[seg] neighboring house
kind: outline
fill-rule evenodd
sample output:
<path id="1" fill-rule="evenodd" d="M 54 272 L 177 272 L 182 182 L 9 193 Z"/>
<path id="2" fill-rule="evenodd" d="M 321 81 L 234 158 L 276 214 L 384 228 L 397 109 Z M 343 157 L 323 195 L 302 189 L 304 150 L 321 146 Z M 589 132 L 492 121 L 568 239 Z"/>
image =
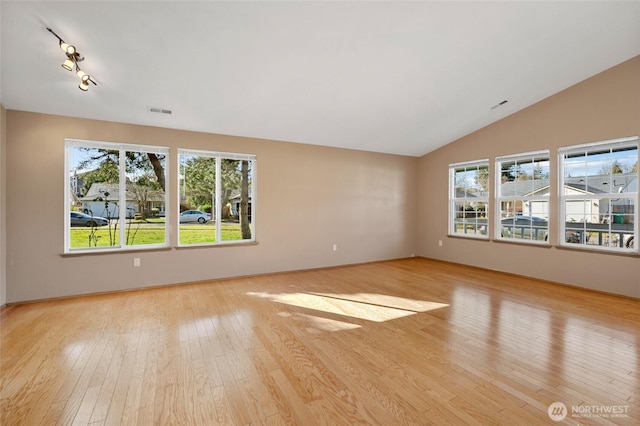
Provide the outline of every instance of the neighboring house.
<path id="1" fill-rule="evenodd" d="M 500 193 L 500 197 L 519 197 L 542 196 L 548 195 L 549 191 L 549 179 L 542 180 L 511 181 L 501 184 Z M 523 203 L 522 199 L 503 201 L 501 204 L 501 210 L 503 217 L 508 217 L 518 215 L 531 215 L 548 219 L 548 201 L 533 201 Z"/>
<path id="2" fill-rule="evenodd" d="M 637 191 L 637 176 L 622 175 L 618 178 L 605 175 L 599 176 L 588 176 L 585 183 L 585 177 L 567 178 L 565 183 L 564 190 L 566 195 L 582 195 L 582 200 L 567 200 L 565 212 L 567 222 L 576 222 L 603 223 L 611 220 L 611 216 L 620 213 L 633 214 L 633 206 L 629 204 L 627 200 L 614 198 L 616 193 Z M 518 197 L 545 196 L 549 195 L 550 186 L 548 179 L 530 181 L 512 181 L 501 184 L 501 195 L 507 197 Z M 514 200 L 502 202 L 501 208 L 504 216 L 520 215 L 541 217 L 548 220 L 549 214 L 549 202 L 545 200 L 534 200 L 530 201 Z M 611 192 L 611 210 L 608 203 L 600 203 L 600 197 Z M 614 185 L 613 191 L 608 185 Z M 598 195 L 591 199 L 589 195 Z"/>
<path id="3" fill-rule="evenodd" d="M 241 194 L 239 192 L 232 195 L 229 199 L 229 203 L 231 207 L 231 215 L 235 217 L 239 217 L 240 207 Z M 252 200 L 249 196 L 248 207 L 248 212 L 249 222 L 251 222 L 252 214 Z"/>
<path id="4" fill-rule="evenodd" d="M 82 209 L 85 213 L 108 218 L 119 218 L 119 207 L 117 203 L 119 199 L 119 184 L 93 183 L 85 196 L 77 198 L 82 202 Z M 165 201 L 164 192 L 160 190 L 153 190 L 145 188 L 138 190 L 130 186 L 127 188 L 126 203 L 126 214 L 127 218 L 131 218 L 137 213 L 151 214 L 153 208 L 159 211 L 165 211 Z"/>

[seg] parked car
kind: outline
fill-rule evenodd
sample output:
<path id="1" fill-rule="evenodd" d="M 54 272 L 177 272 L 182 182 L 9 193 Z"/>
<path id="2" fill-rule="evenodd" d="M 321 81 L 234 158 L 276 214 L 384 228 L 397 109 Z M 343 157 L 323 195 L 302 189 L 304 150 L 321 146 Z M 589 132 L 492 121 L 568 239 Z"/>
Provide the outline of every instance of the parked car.
<path id="1" fill-rule="evenodd" d="M 203 224 L 209 221 L 211 217 L 207 213 L 197 210 L 185 210 L 180 215 L 180 223 L 197 222 Z"/>
<path id="2" fill-rule="evenodd" d="M 94 227 L 105 226 L 110 222 L 105 218 L 97 216 L 92 216 L 84 213 L 72 211 L 70 214 L 70 225 L 73 227 L 81 227 L 79 226 Z"/>

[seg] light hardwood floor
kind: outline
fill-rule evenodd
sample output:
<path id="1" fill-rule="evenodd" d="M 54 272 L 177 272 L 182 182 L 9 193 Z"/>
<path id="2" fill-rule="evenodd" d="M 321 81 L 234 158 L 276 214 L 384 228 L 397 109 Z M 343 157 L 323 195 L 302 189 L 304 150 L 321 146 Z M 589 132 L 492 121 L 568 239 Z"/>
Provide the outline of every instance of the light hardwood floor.
<path id="1" fill-rule="evenodd" d="M 640 301 L 594 293 L 519 277 L 417 258 L 329 269 L 244 278 L 11 306 L 0 312 L 0 425 L 87 425 L 294 424 L 298 425 L 409 424 L 459 425 L 468 424 L 532 425 L 537 424 L 640 424 Z M 569 414 L 563 423 L 554 423 L 547 412 L 553 402 L 564 402 Z"/>

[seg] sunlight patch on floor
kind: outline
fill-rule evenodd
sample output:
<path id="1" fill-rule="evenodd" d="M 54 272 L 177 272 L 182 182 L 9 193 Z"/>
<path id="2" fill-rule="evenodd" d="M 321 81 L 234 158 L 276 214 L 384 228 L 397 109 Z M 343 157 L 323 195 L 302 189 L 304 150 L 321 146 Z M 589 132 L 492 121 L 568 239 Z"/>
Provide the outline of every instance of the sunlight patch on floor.
<path id="1" fill-rule="evenodd" d="M 354 329 L 361 328 L 361 325 L 351 323 L 337 320 L 314 315 L 311 315 L 298 313 L 295 317 L 301 318 L 309 323 L 314 327 L 320 330 L 329 331 L 333 332 L 334 331 L 352 330 Z"/>
<path id="2" fill-rule="evenodd" d="M 348 300 L 380 306 L 399 309 L 416 312 L 425 312 L 450 306 L 447 304 L 406 298 L 382 294 L 366 293 L 343 294 L 311 292 L 312 294 L 344 300 Z"/>
<path id="3" fill-rule="evenodd" d="M 351 294 L 317 293 L 308 293 L 304 292 L 294 293 L 283 293 L 249 292 L 247 295 L 263 298 L 276 302 L 322 312 L 376 322 L 383 322 L 449 306 L 450 305 L 440 303 L 416 300 L 387 295 L 363 293 Z"/>

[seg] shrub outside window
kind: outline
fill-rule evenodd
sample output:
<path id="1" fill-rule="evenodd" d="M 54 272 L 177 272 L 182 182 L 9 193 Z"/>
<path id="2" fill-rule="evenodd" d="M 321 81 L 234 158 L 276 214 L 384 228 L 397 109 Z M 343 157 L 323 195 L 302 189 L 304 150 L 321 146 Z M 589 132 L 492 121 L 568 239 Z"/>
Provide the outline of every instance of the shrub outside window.
<path id="1" fill-rule="evenodd" d="M 488 220 L 489 214 L 488 210 L 489 198 L 489 161 L 486 159 L 472 162 L 453 164 L 449 166 L 449 235 L 488 239 Z"/>
<path id="2" fill-rule="evenodd" d="M 253 192 L 255 188 L 255 156 L 251 155 L 180 149 L 178 152 L 179 164 L 178 170 L 180 206 L 178 243 L 182 246 L 193 245 L 202 245 L 248 241 L 255 241 L 255 197 Z"/>
<path id="3" fill-rule="evenodd" d="M 566 237 L 561 240 L 561 244 L 567 246 L 600 250 L 638 252 L 638 137 L 632 137 L 597 143 L 566 147 L 559 149 L 560 183 L 560 233 Z"/>
<path id="4" fill-rule="evenodd" d="M 165 218 L 161 215 L 167 204 L 167 186 L 166 173 L 169 148 L 162 147 L 67 139 L 65 143 L 65 177 L 66 183 L 65 200 L 65 252 L 112 250 L 131 248 L 144 248 L 163 247 L 168 245 Z"/>
<path id="5" fill-rule="evenodd" d="M 548 242 L 548 235 L 550 175 L 549 150 L 500 157 L 496 158 L 496 211 L 500 213 L 496 215 L 496 238 L 507 241 Z"/>

